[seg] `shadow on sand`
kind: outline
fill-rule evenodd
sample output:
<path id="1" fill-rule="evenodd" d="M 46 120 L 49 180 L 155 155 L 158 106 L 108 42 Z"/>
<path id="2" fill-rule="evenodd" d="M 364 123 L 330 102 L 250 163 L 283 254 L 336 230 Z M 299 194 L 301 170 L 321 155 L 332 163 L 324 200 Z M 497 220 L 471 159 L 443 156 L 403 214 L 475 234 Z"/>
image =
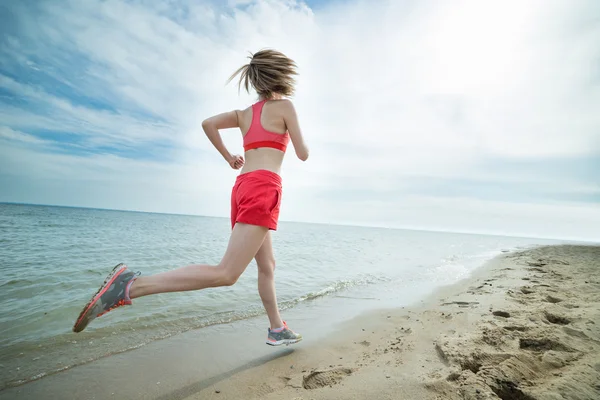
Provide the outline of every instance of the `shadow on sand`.
<path id="1" fill-rule="evenodd" d="M 277 359 L 288 356 L 295 351 L 292 349 L 285 349 L 277 353 L 257 358 L 232 370 L 220 374 L 213 377 L 196 382 L 167 394 L 165 394 L 155 398 L 155 400 L 181 400 L 189 397 L 215 384 L 243 371 L 256 367 Z"/>

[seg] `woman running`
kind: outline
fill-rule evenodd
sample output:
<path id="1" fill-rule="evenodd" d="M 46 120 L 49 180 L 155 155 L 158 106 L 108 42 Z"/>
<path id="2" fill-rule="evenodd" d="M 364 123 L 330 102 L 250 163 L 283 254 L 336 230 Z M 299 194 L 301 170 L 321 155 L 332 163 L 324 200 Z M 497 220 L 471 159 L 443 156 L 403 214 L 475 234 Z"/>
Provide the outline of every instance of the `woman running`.
<path id="1" fill-rule="evenodd" d="M 294 93 L 296 63 L 278 51 L 264 50 L 251 56 L 251 62 L 238 69 L 230 78 L 228 82 L 240 73 L 239 88 L 242 84 L 249 93 L 249 84 L 258 93 L 259 101 L 246 109 L 227 112 L 213 116 L 203 121 L 202 126 L 209 140 L 233 169 L 242 169 L 233 187 L 231 197 L 231 217 L 232 231 L 226 252 L 218 265 L 189 265 L 173 270 L 145 277 L 128 269 L 127 265 L 119 264 L 114 268 L 98 291 L 85 306 L 73 327 L 73 332 L 81 332 L 93 320 L 118 307 L 132 304 L 132 300 L 144 296 L 161 293 L 187 291 L 234 285 L 254 257 L 258 267 L 258 290 L 270 323 L 266 344 L 273 345 L 291 344 L 302 340 L 302 336 L 292 331 L 281 318 L 277 303 L 274 279 L 275 262 L 270 231 L 277 229 L 282 193 L 280 169 L 288 143 L 291 138 L 298 159 L 305 161 L 308 157 L 308 149 L 302 136 L 294 106 L 290 100 L 284 99 Z M 233 155 L 227 150 L 218 130 L 238 127 L 242 133 L 245 156 Z"/>

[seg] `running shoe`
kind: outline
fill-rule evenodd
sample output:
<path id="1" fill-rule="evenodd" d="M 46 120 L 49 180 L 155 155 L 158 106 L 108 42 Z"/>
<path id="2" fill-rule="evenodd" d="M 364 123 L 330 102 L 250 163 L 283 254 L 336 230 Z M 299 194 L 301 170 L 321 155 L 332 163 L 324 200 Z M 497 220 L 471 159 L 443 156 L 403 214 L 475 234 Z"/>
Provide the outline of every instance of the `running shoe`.
<path id="1" fill-rule="evenodd" d="M 268 332 L 268 336 L 266 344 L 273 346 L 288 345 L 296 343 L 302 340 L 302 335 L 294 332 L 288 328 L 287 323 L 283 320 L 284 326 L 281 331 L 272 331 L 269 327 Z"/>
<path id="2" fill-rule="evenodd" d="M 132 301 L 129 297 L 129 289 L 131 284 L 140 274 L 139 272 L 135 273 L 127 268 L 126 264 L 119 263 L 106 278 L 103 284 L 97 292 L 83 309 L 73 327 L 74 332 L 82 332 L 90 322 L 96 318 L 101 316 L 116 308 L 126 305 L 131 305 Z"/>

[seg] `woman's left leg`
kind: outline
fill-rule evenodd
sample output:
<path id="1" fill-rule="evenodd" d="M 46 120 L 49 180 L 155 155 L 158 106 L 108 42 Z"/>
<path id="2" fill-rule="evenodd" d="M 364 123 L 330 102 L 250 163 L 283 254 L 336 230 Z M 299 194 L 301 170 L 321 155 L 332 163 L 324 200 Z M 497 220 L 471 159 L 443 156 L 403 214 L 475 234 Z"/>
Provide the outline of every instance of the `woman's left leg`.
<path id="1" fill-rule="evenodd" d="M 272 245 L 271 234 L 268 232 L 262 245 L 256 254 L 255 258 L 258 269 L 258 290 L 264 307 L 269 319 L 271 329 L 276 329 L 284 326 L 278 308 L 277 301 L 274 278 L 275 262 Z"/>
<path id="2" fill-rule="evenodd" d="M 270 322 L 270 326 L 266 343 L 273 346 L 286 345 L 296 343 L 302 340 L 302 336 L 289 328 L 285 322 L 281 318 L 278 307 L 274 280 L 275 260 L 273 253 L 271 234 L 268 232 L 263 243 L 255 257 L 258 268 L 258 287 L 259 293 Z"/>

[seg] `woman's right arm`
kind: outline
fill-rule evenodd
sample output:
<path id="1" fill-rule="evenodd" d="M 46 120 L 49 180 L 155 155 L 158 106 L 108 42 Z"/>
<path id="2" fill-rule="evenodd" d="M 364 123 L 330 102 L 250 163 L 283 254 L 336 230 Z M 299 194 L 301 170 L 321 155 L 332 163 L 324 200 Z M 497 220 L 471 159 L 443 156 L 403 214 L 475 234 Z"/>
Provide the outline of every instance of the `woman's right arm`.
<path id="1" fill-rule="evenodd" d="M 305 143 L 299 124 L 297 115 L 293 103 L 288 100 L 284 100 L 283 103 L 284 108 L 283 112 L 284 116 L 284 120 L 297 156 L 300 160 L 305 161 L 308 159 L 309 153 L 308 147 Z"/>
<path id="2" fill-rule="evenodd" d="M 216 115 L 206 119 L 202 123 L 202 128 L 210 141 L 232 168 L 237 169 L 242 167 L 244 162 L 243 157 L 236 155 L 232 155 L 227 149 L 222 140 L 219 130 L 224 129 L 239 127 L 238 111 L 237 110 Z"/>

